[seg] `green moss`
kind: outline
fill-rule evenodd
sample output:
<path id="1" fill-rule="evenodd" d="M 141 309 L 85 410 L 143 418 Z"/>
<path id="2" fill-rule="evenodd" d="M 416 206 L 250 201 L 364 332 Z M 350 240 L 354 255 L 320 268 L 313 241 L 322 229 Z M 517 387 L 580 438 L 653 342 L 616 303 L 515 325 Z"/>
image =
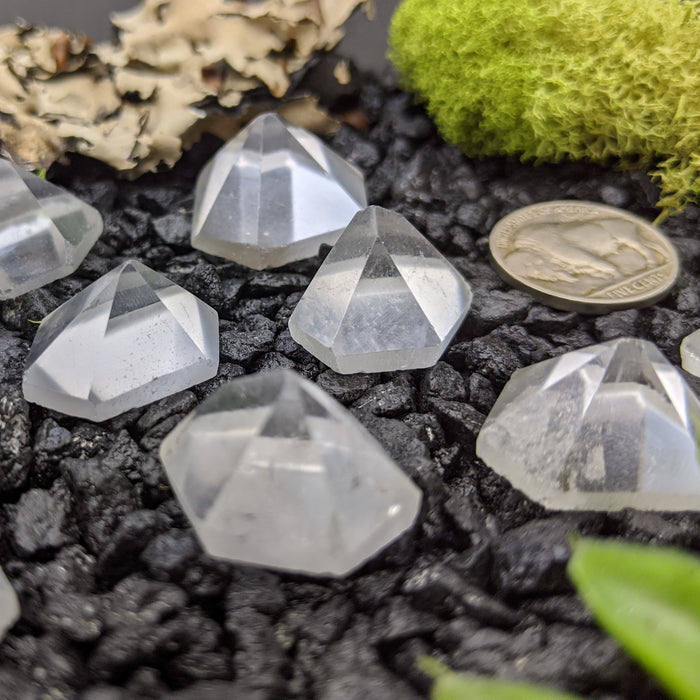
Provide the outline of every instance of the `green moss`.
<path id="1" fill-rule="evenodd" d="M 461 147 L 468 156 L 519 155 L 524 160 L 555 162 L 568 159 L 584 159 L 600 163 L 649 169 L 661 186 L 663 217 L 700 198 L 700 0 L 461 0 L 404 0 L 394 15 L 390 31 L 390 56 L 403 78 L 405 87 L 420 96 L 445 138 Z"/>

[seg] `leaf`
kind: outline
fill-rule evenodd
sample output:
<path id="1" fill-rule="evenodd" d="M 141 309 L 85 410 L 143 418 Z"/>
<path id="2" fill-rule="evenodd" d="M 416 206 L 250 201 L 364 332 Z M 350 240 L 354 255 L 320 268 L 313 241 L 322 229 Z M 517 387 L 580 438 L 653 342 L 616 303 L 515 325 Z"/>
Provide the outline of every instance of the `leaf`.
<path id="1" fill-rule="evenodd" d="M 435 660 L 430 658 L 419 659 L 419 665 L 422 670 L 436 679 L 431 694 L 431 700 L 577 700 L 577 696 L 551 690 L 541 686 L 518 682 L 500 680 L 460 673 L 454 673 Z"/>
<path id="2" fill-rule="evenodd" d="M 657 548 L 584 538 L 572 544 L 573 554 L 567 570 L 583 599 L 594 612 L 600 624 L 641 664 L 645 667 L 673 694 L 681 700 L 698 700 L 700 696 L 700 559 L 670 548 Z"/>

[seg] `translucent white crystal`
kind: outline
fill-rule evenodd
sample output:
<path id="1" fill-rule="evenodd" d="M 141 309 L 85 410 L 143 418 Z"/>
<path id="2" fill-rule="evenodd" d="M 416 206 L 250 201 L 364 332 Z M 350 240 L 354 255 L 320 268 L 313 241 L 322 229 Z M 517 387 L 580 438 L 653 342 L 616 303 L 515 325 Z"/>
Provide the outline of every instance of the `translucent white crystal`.
<path id="1" fill-rule="evenodd" d="M 19 617 L 20 612 L 19 603 L 15 592 L 10 583 L 0 569 L 0 641 L 6 633 L 15 623 Z"/>
<path id="2" fill-rule="evenodd" d="M 28 400 L 70 415 L 101 421 L 133 408 L 162 398 L 215 376 L 218 366 L 218 317 L 215 311 L 192 294 L 140 263 L 132 260 L 124 263 L 99 279 L 46 317 L 39 327 L 28 357 L 23 382 L 24 397 Z"/>
<path id="3" fill-rule="evenodd" d="M 63 189 L 5 160 L 0 158 L 0 299 L 13 298 L 70 274 L 76 270 L 103 230 L 102 218 L 96 210 Z"/>
<path id="4" fill-rule="evenodd" d="M 313 574 L 344 575 L 365 561 L 411 526 L 419 509 L 421 494 L 408 477 L 396 466 L 354 416 L 314 384 L 289 371 L 281 370 L 238 379 L 222 387 L 175 428 L 162 443 L 160 455 L 174 490 L 206 550 L 213 556 L 246 563 Z"/>
<path id="5" fill-rule="evenodd" d="M 700 403 L 677 371 L 651 342 L 635 339 L 619 339 L 580 350 L 516 371 L 493 407 L 479 435 L 476 447 L 478 456 L 528 496 L 551 508 L 612 510 L 630 507 L 660 510 L 700 510 L 700 465 L 698 461 L 698 427 L 700 423 Z"/>
<path id="6" fill-rule="evenodd" d="M 696 376 L 700 376 L 700 329 L 683 338 L 680 348 L 681 360 L 683 369 Z"/>
<path id="7" fill-rule="evenodd" d="M 313 134 L 289 124 L 273 112 L 258 117 L 220 150 L 201 172 L 196 185 L 192 241 L 193 247 L 256 269 L 275 267 L 316 255 L 322 243 L 333 244 L 355 213 L 366 205 L 364 179 L 360 171 L 329 149 Z"/>
<path id="8" fill-rule="evenodd" d="M 455 268 L 401 215 L 376 206 L 372 206 L 355 216 L 317 272 L 290 318 L 289 329 L 294 340 L 335 371 L 340 373 L 375 372 L 428 367 L 436 363 L 467 315 L 472 299 L 470 287 Z"/>

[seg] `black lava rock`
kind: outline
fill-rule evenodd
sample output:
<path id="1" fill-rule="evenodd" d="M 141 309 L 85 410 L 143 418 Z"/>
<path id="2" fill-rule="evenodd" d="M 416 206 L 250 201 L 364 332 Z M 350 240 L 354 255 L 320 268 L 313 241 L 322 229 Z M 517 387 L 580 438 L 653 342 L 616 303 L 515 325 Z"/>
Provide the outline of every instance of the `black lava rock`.
<path id="1" fill-rule="evenodd" d="M 31 423 L 29 417 L 29 407 L 22 397 L 19 388 L 14 386 L 10 386 L 5 389 L 4 395 L 0 396 L 0 434 L 3 438 L 0 442 L 0 494 L 14 492 L 21 488 L 28 480 L 30 471 L 31 451 Z"/>

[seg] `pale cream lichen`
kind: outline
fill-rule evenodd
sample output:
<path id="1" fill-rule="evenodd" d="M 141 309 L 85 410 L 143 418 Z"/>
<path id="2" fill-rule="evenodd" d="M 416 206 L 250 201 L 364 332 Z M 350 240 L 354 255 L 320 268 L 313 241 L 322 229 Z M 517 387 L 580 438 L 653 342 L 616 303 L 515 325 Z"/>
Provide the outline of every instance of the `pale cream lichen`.
<path id="1" fill-rule="evenodd" d="M 3 152 L 30 167 L 46 167 L 68 150 L 98 158 L 130 177 L 174 164 L 188 146 L 206 130 L 232 135 L 256 111 L 281 105 L 273 99 L 287 96 L 293 73 L 305 67 L 314 51 L 332 48 L 343 36 L 342 25 L 360 3 L 369 11 L 370 0 L 265 0 L 253 3 L 231 0 L 145 0 L 136 8 L 111 18 L 119 34 L 118 42 L 93 46 L 85 36 L 26 26 L 0 27 L 0 140 Z M 291 102 L 286 109 L 292 121 L 325 132 L 334 124 L 312 98 Z M 235 111 L 249 90 L 266 87 L 272 97 L 253 108 Z M 344 80 L 347 74 L 339 68 L 338 80 Z"/>
<path id="2" fill-rule="evenodd" d="M 351 72 L 349 62 L 346 60 L 340 60 L 336 65 L 333 71 L 333 74 L 338 83 L 342 85 L 348 85 L 351 81 Z"/>

